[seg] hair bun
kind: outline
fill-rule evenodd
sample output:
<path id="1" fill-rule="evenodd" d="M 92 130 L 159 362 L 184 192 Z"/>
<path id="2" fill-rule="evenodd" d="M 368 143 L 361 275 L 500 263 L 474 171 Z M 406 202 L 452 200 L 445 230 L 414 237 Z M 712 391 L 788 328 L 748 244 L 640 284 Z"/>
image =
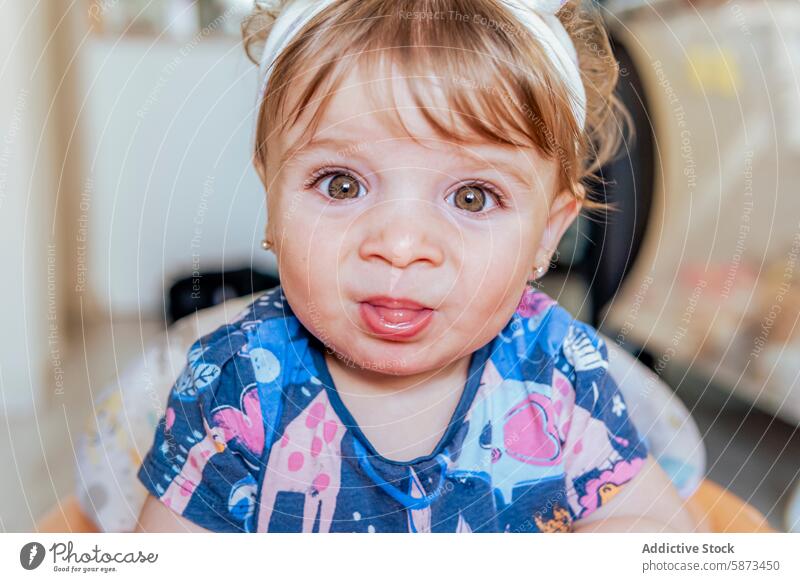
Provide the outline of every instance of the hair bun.
<path id="1" fill-rule="evenodd" d="M 285 7 L 286 4 L 292 0 L 256 0 L 256 4 L 260 5 L 265 11 L 273 13 L 277 16 Z"/>
<path id="2" fill-rule="evenodd" d="M 286 7 L 293 0 L 255 0 L 253 11 L 243 21 L 241 26 L 245 51 L 249 59 L 255 64 L 260 64 L 264 44 L 277 19 Z"/>

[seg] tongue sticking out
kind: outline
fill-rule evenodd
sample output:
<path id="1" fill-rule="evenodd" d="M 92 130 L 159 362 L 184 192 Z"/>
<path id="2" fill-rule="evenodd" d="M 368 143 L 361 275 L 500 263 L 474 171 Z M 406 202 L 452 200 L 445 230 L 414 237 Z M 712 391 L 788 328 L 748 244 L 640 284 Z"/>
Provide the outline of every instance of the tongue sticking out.
<path id="1" fill-rule="evenodd" d="M 419 309 L 409 309 L 391 308 L 375 305 L 377 306 L 373 306 L 381 319 L 390 324 L 397 324 L 410 323 L 425 312 L 431 310 Z"/>
<path id="2" fill-rule="evenodd" d="M 360 313 L 365 324 L 372 332 L 390 339 L 404 339 L 409 338 L 419 333 L 426 327 L 434 311 L 426 308 L 390 307 L 365 302 L 360 305 Z"/>

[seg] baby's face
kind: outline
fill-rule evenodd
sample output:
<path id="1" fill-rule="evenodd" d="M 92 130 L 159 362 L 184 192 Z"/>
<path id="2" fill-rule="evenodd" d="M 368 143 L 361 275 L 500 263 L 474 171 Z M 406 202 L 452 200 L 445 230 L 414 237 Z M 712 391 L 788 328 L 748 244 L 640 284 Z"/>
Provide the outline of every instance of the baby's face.
<path id="1" fill-rule="evenodd" d="M 381 82 L 386 111 L 380 112 L 362 84 L 369 82 L 354 71 L 331 100 L 312 143 L 300 141 L 304 118 L 289 132 L 270 142 L 268 176 L 275 178 L 268 185 L 269 234 L 278 257 L 282 287 L 294 313 L 313 334 L 347 360 L 371 371 L 393 374 L 414 374 L 438 369 L 484 345 L 504 327 L 514 311 L 535 265 L 546 265 L 558 241 L 580 208 L 568 191 L 555 193 L 557 163 L 543 159 L 535 149 L 476 142 L 464 146 L 441 138 L 429 127 L 402 80 L 393 80 L 394 99 L 405 124 L 419 144 L 395 124 L 386 82 Z M 445 103 L 430 103 L 427 107 L 446 107 Z"/>

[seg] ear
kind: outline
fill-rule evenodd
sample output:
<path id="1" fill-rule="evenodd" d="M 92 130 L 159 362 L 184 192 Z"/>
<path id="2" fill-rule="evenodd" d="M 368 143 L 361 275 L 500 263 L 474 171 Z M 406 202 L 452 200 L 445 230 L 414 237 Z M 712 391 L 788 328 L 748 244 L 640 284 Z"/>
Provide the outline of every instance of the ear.
<path id="1" fill-rule="evenodd" d="M 536 262 L 532 267 L 542 266 L 548 269 L 552 257 L 563 235 L 579 214 L 582 206 L 582 201 L 586 189 L 581 184 L 579 188 L 580 200 L 567 188 L 557 193 L 550 207 L 547 220 L 535 258 Z"/>
<path id="2" fill-rule="evenodd" d="M 270 250 L 277 254 L 278 252 L 275 246 L 274 220 L 270 220 L 270 214 L 268 210 L 267 215 L 267 223 L 265 227 L 265 240 L 270 243 Z M 252 158 L 252 164 L 263 185 L 266 190 L 266 173 L 264 165 L 258 156 L 254 155 Z M 269 200 L 267 200 L 267 204 L 269 204 Z"/>
<path id="3" fill-rule="evenodd" d="M 266 170 L 263 163 L 257 155 L 253 155 L 252 159 L 252 163 L 255 170 L 265 188 L 266 188 L 267 184 L 266 179 Z"/>

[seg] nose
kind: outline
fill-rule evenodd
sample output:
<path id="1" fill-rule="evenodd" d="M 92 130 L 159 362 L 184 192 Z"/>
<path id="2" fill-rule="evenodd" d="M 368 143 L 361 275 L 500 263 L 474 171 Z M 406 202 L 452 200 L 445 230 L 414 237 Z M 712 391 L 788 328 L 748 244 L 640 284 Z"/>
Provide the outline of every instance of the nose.
<path id="1" fill-rule="evenodd" d="M 383 202 L 370 210 L 364 217 L 370 225 L 361 243 L 359 250 L 361 258 L 366 261 L 379 260 L 388 263 L 391 267 L 405 269 L 415 264 L 437 266 L 442 264 L 445 252 L 441 241 L 447 228 L 437 216 L 437 211 L 427 202 L 417 199 L 403 199 Z"/>

